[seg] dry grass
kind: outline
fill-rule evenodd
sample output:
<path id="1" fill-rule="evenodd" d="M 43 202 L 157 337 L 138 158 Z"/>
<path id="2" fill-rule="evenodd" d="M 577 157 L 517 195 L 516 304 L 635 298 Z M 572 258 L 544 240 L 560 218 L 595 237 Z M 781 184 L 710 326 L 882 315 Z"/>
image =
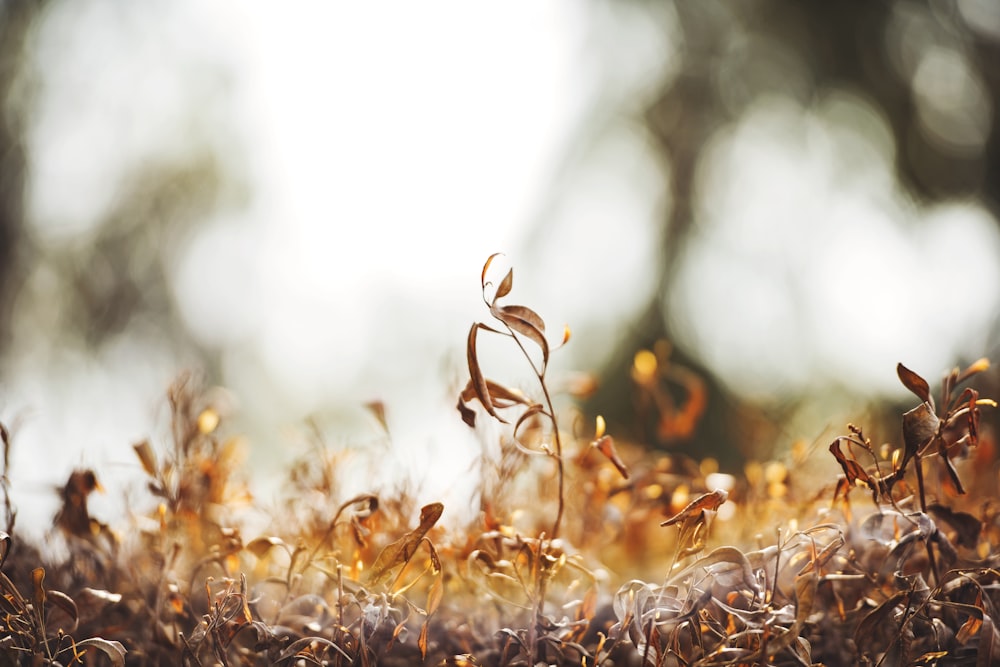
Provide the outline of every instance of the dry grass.
<path id="1" fill-rule="evenodd" d="M 168 391 L 174 434 L 166 448 L 143 442 L 134 447 L 148 481 L 149 507 L 126 526 L 109 528 L 89 515 L 86 501 L 101 472 L 77 471 L 67 482 L 53 530 L 69 545 L 69 557 L 59 560 L 18 539 L 5 462 L 3 481 L 7 532 L 0 534 L 0 664 L 259 665 L 735 665 L 989 665 L 1000 659 L 997 633 L 1000 527 L 995 452 L 988 434 L 979 434 L 980 410 L 995 405 L 961 384 L 988 366 L 984 361 L 946 375 L 936 404 L 924 379 L 900 365 L 900 378 L 916 397 L 918 406 L 904 415 L 903 443 L 877 449 L 856 426 L 829 446 L 842 474 L 823 481 L 793 479 L 786 464 L 749 465 L 744 479 L 717 474 L 711 461 L 696 461 L 617 443 L 599 421 L 592 434 L 562 428 L 545 379 L 551 348 L 540 316 L 526 307 L 501 305 L 513 288 L 512 272 L 493 286 L 486 263 L 482 278 L 484 301 L 496 324 L 475 323 L 467 341 L 470 381 L 459 402 L 461 417 L 471 425 L 484 418 L 506 422 L 497 460 L 485 460 L 479 517 L 468 526 L 443 526 L 439 502 L 420 507 L 405 493 L 340 497 L 341 454 L 320 446 L 292 466 L 278 521 L 262 534 L 244 535 L 251 494 L 243 482 L 234 440 L 191 376 L 184 376 Z M 508 336 L 534 370 L 539 399 L 486 378 L 476 353 L 479 334 Z M 12 446 L 4 428 L 5 453 Z"/>

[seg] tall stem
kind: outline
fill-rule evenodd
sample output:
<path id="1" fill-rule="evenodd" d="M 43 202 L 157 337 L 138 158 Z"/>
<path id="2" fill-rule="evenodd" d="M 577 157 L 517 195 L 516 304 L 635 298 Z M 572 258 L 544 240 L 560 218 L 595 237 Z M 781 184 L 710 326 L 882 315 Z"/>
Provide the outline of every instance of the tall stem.
<path id="1" fill-rule="evenodd" d="M 562 518 L 564 511 L 564 463 L 562 453 L 561 437 L 552 402 L 548 389 L 543 378 L 540 374 L 539 377 L 553 429 L 553 436 L 555 447 L 555 455 L 557 466 L 558 502 L 556 517 L 553 524 L 552 535 L 552 539 L 558 538 L 560 530 Z"/>
<path id="2" fill-rule="evenodd" d="M 510 336 L 516 343 L 531 367 L 542 389 L 548 412 L 548 416 L 553 428 L 553 438 L 555 446 L 555 457 L 557 464 L 558 503 L 556 517 L 553 524 L 551 539 L 558 539 L 564 510 L 564 463 L 562 455 L 562 449 L 561 438 L 552 400 L 544 378 L 546 367 L 544 363 L 540 371 L 519 338 L 509 326 L 505 324 Z"/>

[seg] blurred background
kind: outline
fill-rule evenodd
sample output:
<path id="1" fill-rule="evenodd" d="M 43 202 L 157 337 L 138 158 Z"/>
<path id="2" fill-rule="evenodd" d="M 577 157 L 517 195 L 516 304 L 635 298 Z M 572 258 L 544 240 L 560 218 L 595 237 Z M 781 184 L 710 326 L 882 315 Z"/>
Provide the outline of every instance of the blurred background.
<path id="1" fill-rule="evenodd" d="M 574 339 L 553 357 L 551 379 L 556 387 L 580 381 L 574 372 L 592 372 L 599 382 L 582 407 L 606 415 L 612 433 L 653 447 L 716 457 L 731 469 L 747 458 L 779 456 L 797 439 L 827 444 L 847 420 L 912 403 L 894 375 L 899 360 L 934 382 L 946 368 L 998 353 L 1000 140 L 996 131 L 1000 66 L 1000 6 L 992 0 L 665 2 L 640 1 L 283 3 L 218 1 L 38 0 L 0 3 L 0 417 L 14 435 L 10 477 L 21 528 L 40 534 L 57 506 L 53 489 L 77 466 L 94 466 L 102 477 L 142 477 L 130 445 L 148 436 L 165 446 L 166 388 L 182 369 L 198 369 L 209 384 L 223 387 L 234 430 L 248 435 L 249 465 L 265 503 L 282 464 L 303 451 L 302 433 L 317 429 L 329 444 L 376 451 L 383 477 L 413 476 L 418 494 L 434 500 L 467 494 L 479 440 L 458 418 L 454 397 L 465 381 L 465 337 L 472 321 L 485 318 L 478 274 L 487 256 L 500 250 L 516 273 L 511 301 L 533 307 L 556 333 L 568 322 Z M 528 369 L 501 355 L 482 360 L 490 375 L 518 384 Z M 373 400 L 386 407 L 388 436 L 364 406 Z"/>

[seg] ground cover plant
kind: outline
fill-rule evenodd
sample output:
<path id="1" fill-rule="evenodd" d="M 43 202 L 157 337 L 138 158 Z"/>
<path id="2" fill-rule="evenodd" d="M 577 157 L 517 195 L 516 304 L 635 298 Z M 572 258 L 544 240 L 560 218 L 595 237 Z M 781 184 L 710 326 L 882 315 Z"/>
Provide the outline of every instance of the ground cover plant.
<path id="1" fill-rule="evenodd" d="M 849 425 L 821 454 L 835 465 L 829 479 L 800 488 L 783 462 L 749 463 L 743 476 L 720 473 L 713 461 L 647 451 L 640 445 L 617 442 L 600 417 L 586 425 L 569 410 L 558 411 L 548 372 L 554 345 L 538 312 L 506 301 L 513 292 L 513 270 L 495 274 L 494 255 L 483 268 L 480 284 L 490 321 L 473 323 L 467 338 L 468 385 L 459 393 L 456 418 L 499 442 L 492 456 L 483 456 L 478 515 L 466 524 L 447 524 L 442 503 L 418 504 L 406 491 L 378 489 L 346 498 L 340 491 L 345 453 L 321 441 L 289 469 L 286 495 L 263 530 L 245 520 L 252 498 L 239 465 L 238 440 L 226 434 L 219 410 L 190 374 L 170 387 L 171 442 L 134 444 L 147 486 L 127 526 L 108 526 L 89 514 L 87 498 L 100 484 L 101 471 L 78 470 L 66 481 L 51 533 L 68 547 L 61 557 L 19 538 L 16 509 L 9 499 L 11 435 L 2 427 L 4 528 L 0 535 L 0 664 L 9 665 L 627 665 L 631 666 L 800 665 L 990 665 L 1000 660 L 996 621 L 1000 595 L 1000 525 L 995 448 L 980 416 L 995 405 L 968 384 L 990 366 L 984 359 L 945 374 L 938 395 L 920 375 L 900 364 L 896 373 L 917 404 L 903 414 L 900 442 L 875 445 L 862 426 Z M 479 350 L 485 335 L 507 342 L 522 356 L 534 386 L 511 386 L 490 376 Z M 637 353 L 635 375 L 644 382 L 657 372 L 653 352 Z"/>

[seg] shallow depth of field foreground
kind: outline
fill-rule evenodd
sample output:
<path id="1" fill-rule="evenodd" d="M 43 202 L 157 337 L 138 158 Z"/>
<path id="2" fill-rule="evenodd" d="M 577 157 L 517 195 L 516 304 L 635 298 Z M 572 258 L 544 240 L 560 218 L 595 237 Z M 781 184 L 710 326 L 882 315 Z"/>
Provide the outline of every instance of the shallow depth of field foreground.
<path id="1" fill-rule="evenodd" d="M 469 382 L 458 398 L 456 417 L 495 442 L 483 442 L 478 510 L 467 524 L 441 520 L 448 508 L 436 501 L 422 506 L 398 487 L 342 498 L 343 452 L 322 443 L 288 470 L 284 499 L 277 507 L 254 507 L 234 437 L 192 375 L 182 375 L 166 394 L 172 413 L 172 442 L 143 442 L 133 446 L 146 477 L 145 496 L 133 500 L 127 525 L 106 525 L 87 511 L 90 492 L 120 493 L 121 480 L 100 470 L 78 470 L 67 480 L 47 545 L 20 540 L 16 512 L 8 496 L 12 437 L 4 427 L 4 531 L 0 536 L 0 664 L 23 665 L 538 665 L 992 665 L 1000 658 L 996 621 L 1000 597 L 1000 508 L 994 436 L 979 419 L 997 405 L 972 387 L 990 366 L 984 359 L 930 382 L 900 363 L 897 377 L 913 396 L 897 441 L 871 440 L 865 424 L 848 424 L 832 442 L 794 450 L 787 461 L 750 462 L 742 475 L 722 474 L 713 459 L 697 460 L 615 440 L 600 417 L 584 426 L 548 382 L 548 363 L 570 339 L 569 327 L 554 337 L 539 313 L 516 302 L 512 270 L 497 274 L 490 257 L 482 271 L 484 318 L 472 325 L 465 340 Z M 512 347 L 531 370 L 534 384 L 514 387 L 495 380 L 482 342 L 488 337 Z M 827 457 L 837 472 L 824 480 L 794 472 L 812 457 Z M 654 352 L 636 354 L 635 380 L 652 382 L 658 371 Z M 273 518 L 261 531 L 261 509 Z"/>

